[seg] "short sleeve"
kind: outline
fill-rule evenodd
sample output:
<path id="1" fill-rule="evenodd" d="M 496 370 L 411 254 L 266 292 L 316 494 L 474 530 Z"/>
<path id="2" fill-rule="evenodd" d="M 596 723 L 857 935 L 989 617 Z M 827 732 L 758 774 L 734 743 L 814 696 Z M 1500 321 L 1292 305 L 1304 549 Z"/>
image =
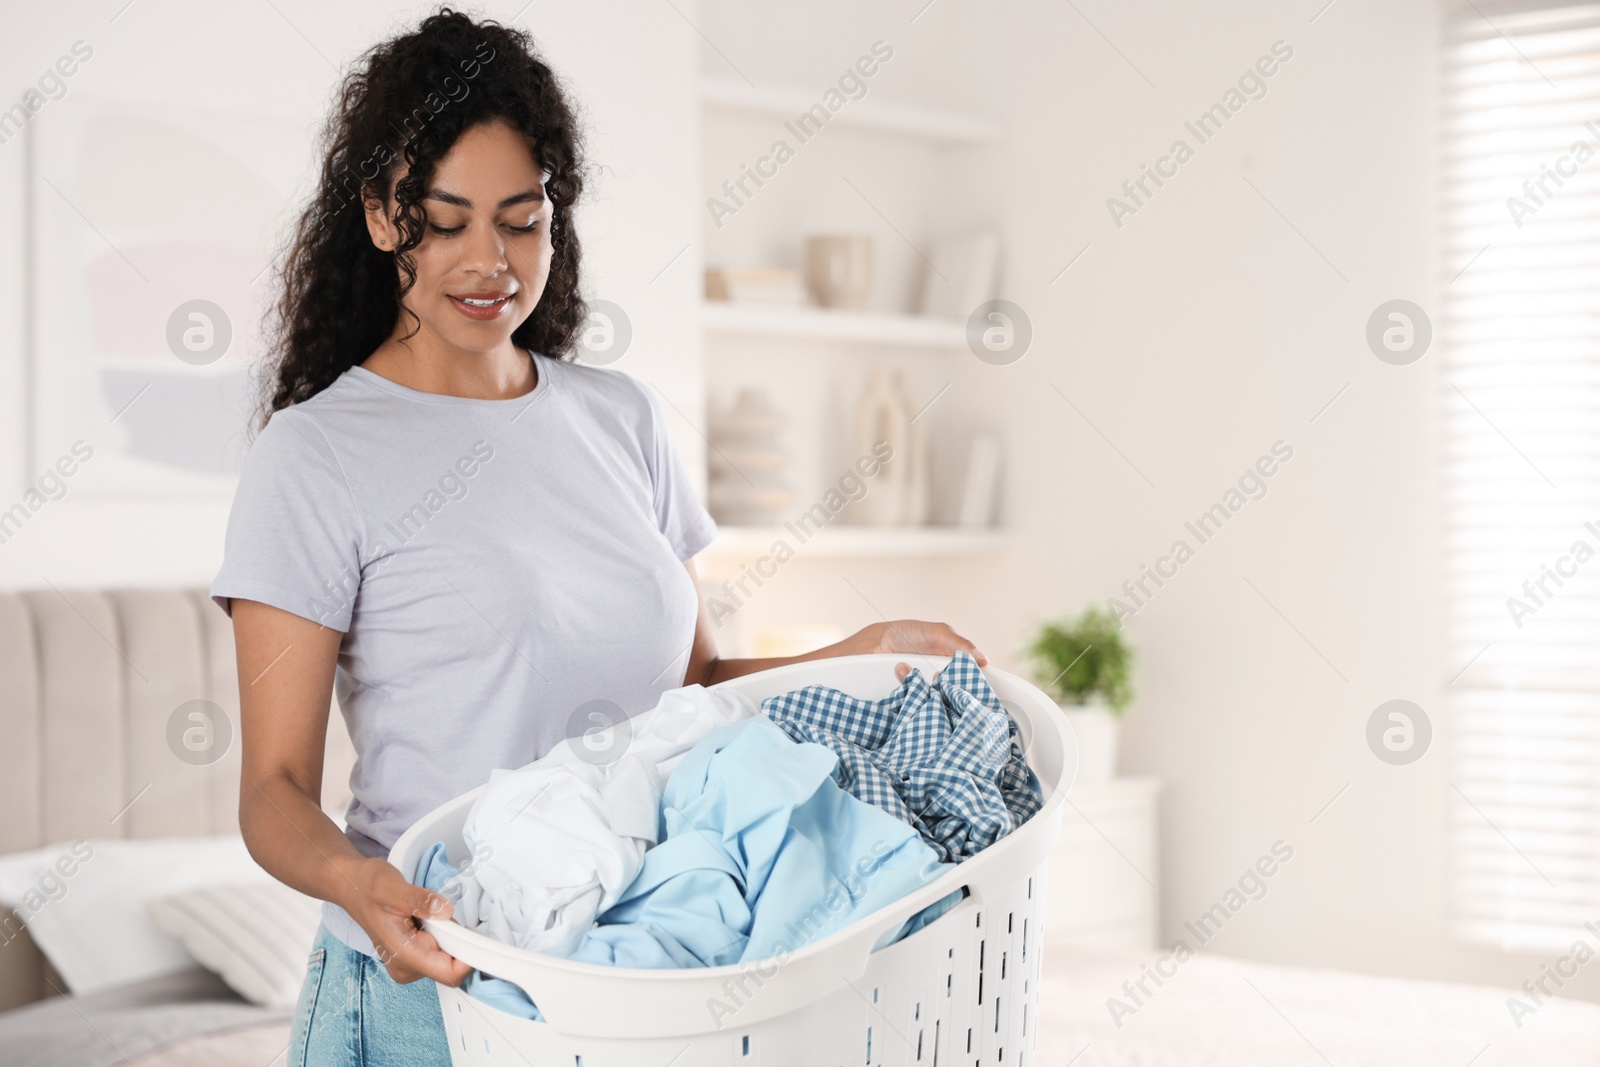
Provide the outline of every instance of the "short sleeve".
<path id="1" fill-rule="evenodd" d="M 651 423 L 651 474 L 653 485 L 653 504 L 659 528 L 670 544 L 679 560 L 685 562 L 709 545 L 716 533 L 716 524 L 694 490 L 692 482 L 666 427 L 659 403 L 650 389 L 640 384 L 649 403 Z"/>
<path id="2" fill-rule="evenodd" d="M 210 589 L 213 600 L 231 616 L 231 598 L 253 599 L 347 633 L 360 580 L 363 529 L 348 481 L 330 444 L 312 419 L 290 408 L 276 412 L 246 455 L 227 525 L 223 564 Z"/>

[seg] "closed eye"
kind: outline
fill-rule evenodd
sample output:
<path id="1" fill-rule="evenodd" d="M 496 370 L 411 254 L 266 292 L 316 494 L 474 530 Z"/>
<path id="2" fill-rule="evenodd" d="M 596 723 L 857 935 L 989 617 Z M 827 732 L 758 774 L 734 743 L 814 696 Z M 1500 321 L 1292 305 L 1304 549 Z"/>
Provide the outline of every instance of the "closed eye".
<path id="1" fill-rule="evenodd" d="M 466 229 L 465 225 L 447 228 L 434 224 L 429 224 L 430 231 L 438 235 L 446 237 L 458 235 Z M 529 234 L 535 232 L 538 228 L 540 221 L 536 219 L 527 226 L 520 226 L 506 225 L 506 229 L 519 234 Z"/>

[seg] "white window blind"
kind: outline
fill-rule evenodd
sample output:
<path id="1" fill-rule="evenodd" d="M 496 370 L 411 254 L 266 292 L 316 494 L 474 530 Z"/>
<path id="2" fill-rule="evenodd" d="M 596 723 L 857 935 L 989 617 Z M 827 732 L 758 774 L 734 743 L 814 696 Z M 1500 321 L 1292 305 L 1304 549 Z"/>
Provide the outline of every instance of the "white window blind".
<path id="1" fill-rule="evenodd" d="M 1536 953 L 1570 946 L 1585 921 L 1600 921 L 1600 4 L 1476 2 L 1447 10 L 1443 43 L 1444 306 L 1441 327 L 1445 533 L 1450 671 L 1462 671 L 1446 689 L 1451 738 L 1448 803 L 1455 933 L 1465 941 Z M 1581 562 L 1571 550 L 1582 540 L 1596 555 Z"/>

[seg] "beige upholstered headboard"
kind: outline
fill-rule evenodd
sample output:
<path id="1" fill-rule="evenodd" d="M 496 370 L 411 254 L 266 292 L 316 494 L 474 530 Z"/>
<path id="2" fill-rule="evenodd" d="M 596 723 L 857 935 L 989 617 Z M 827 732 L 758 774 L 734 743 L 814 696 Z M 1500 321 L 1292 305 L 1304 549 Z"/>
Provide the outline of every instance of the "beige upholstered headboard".
<path id="1" fill-rule="evenodd" d="M 231 622 L 202 589 L 84 591 L 48 589 L 0 594 L 0 854 L 66 840 L 236 833 L 239 777 L 238 688 Z M 230 719 L 232 738 L 225 755 L 207 766 L 179 760 L 168 744 L 168 721 L 179 706 L 196 699 L 215 702 Z M 51 994 L 61 983 L 24 935 L 0 948 L 0 1010 Z M 342 822 L 354 753 L 336 708 L 331 716 L 322 806 Z"/>

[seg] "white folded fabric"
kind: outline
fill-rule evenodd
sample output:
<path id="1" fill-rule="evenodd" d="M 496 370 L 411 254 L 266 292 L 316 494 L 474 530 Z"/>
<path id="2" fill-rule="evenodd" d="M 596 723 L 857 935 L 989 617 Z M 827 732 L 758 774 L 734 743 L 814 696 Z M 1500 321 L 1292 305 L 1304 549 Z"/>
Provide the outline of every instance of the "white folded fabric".
<path id="1" fill-rule="evenodd" d="M 694 685 L 667 692 L 653 710 L 562 744 L 543 758 L 517 770 L 494 770 L 487 788 L 472 805 L 462 833 L 472 858 L 448 890 L 460 922 L 500 941 L 536 952 L 565 956 L 574 951 L 595 920 L 637 876 L 646 850 L 657 842 L 661 786 L 691 748 L 714 729 L 758 715 L 759 706 L 744 694 Z"/>

